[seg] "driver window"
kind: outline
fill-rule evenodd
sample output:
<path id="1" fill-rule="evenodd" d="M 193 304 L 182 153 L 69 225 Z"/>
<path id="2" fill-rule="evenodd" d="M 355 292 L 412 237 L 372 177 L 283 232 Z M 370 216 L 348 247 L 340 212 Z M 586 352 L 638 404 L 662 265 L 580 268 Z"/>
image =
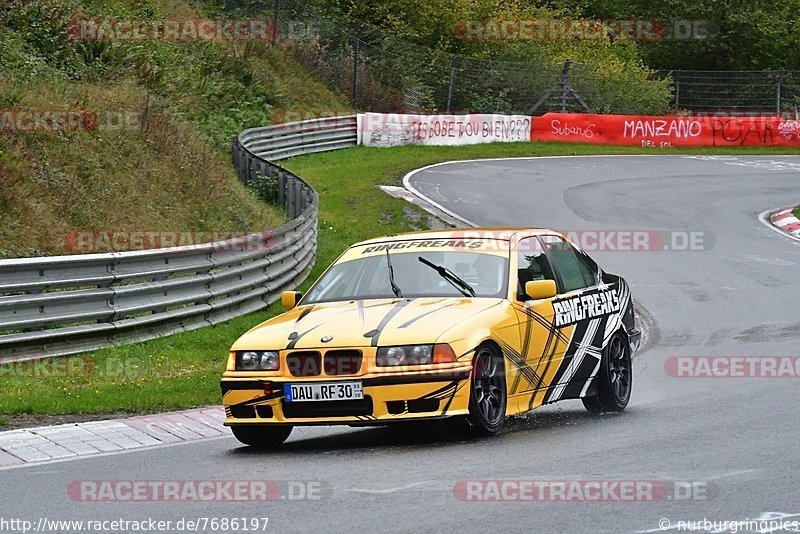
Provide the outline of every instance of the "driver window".
<path id="1" fill-rule="evenodd" d="M 517 300 L 529 300 L 525 293 L 525 285 L 528 281 L 543 280 L 555 280 L 553 273 L 547 258 L 539 240 L 535 237 L 530 237 L 519 240 L 518 260 L 517 275 L 518 275 L 517 294 Z"/>
<path id="2" fill-rule="evenodd" d="M 578 256 L 575 250 L 571 245 L 561 238 L 556 236 L 543 236 L 542 240 L 545 244 L 548 255 L 555 265 L 560 275 L 564 288 L 564 292 L 568 292 L 592 286 L 596 284 L 597 272 L 583 258 Z"/>

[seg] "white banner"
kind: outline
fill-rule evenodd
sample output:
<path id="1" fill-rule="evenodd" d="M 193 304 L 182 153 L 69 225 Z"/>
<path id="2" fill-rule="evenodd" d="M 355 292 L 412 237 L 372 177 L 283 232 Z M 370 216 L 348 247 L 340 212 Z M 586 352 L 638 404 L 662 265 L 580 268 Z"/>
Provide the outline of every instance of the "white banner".
<path id="1" fill-rule="evenodd" d="M 412 144 L 435 146 L 452 146 L 496 142 L 509 142 L 530 141 L 531 125 L 531 117 L 522 115 L 481 114 L 459 115 L 427 115 L 367 113 L 358 115 L 358 144 L 375 147 L 388 147 Z"/>

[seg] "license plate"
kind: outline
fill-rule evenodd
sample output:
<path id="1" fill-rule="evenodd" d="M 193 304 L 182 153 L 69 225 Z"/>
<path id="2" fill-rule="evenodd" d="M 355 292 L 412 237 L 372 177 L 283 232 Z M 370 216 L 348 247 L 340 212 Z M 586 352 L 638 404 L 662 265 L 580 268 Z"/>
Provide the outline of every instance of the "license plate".
<path id="1" fill-rule="evenodd" d="M 362 382 L 354 382 L 309 383 L 284 384 L 284 394 L 286 402 L 317 402 L 326 401 L 359 400 L 363 399 L 363 387 Z"/>

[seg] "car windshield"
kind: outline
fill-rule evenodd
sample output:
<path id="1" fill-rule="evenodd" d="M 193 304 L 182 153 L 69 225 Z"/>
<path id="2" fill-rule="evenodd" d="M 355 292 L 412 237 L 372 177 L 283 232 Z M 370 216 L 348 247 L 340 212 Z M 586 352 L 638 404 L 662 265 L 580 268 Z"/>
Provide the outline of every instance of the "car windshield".
<path id="1" fill-rule="evenodd" d="M 420 261 L 420 256 L 436 265 L 447 269 L 472 287 L 476 297 L 506 297 L 508 273 L 508 258 L 498 255 L 474 252 L 425 250 L 414 252 L 391 252 L 389 258 L 393 269 L 394 281 L 402 296 L 407 298 L 422 297 L 463 297 L 464 293 L 432 267 Z M 331 267 L 318 281 L 303 300 L 304 304 L 323 302 L 397 297 L 391 286 L 389 268 L 386 252 L 338 263 Z"/>

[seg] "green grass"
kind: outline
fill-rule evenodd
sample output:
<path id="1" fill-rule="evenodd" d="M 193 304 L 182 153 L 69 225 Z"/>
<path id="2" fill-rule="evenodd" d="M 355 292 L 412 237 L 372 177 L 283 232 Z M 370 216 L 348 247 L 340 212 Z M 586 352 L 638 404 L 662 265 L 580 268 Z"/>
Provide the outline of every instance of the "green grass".
<path id="1" fill-rule="evenodd" d="M 793 213 L 796 217 L 800 218 L 800 206 L 797 206 L 793 211 Z"/>
<path id="2" fill-rule="evenodd" d="M 35 366 L 0 368 L 0 378 L 4 386 L 0 392 L 0 414 L 32 413 L 37 414 L 106 413 L 121 411 L 137 413 L 185 408 L 219 403 L 218 382 L 226 361 L 229 346 L 243 331 L 282 311 L 278 304 L 268 309 L 219 325 L 146 342 L 98 351 L 90 355 L 68 358 L 63 366 L 75 372 L 37 376 Z M 546 143 L 519 143 L 448 147 L 401 147 L 386 149 L 357 148 L 302 157 L 285 162 L 286 167 L 308 180 L 320 193 L 319 259 L 304 289 L 343 250 L 353 242 L 380 235 L 413 230 L 415 223 L 406 217 L 407 210 L 418 210 L 404 201 L 390 197 L 375 187 L 380 184 L 399 184 L 403 175 L 414 168 L 447 160 L 495 157 L 609 154 L 800 154 L 800 150 L 740 149 L 655 149 Z"/>
<path id="3" fill-rule="evenodd" d="M 0 132 L 0 258 L 93 252 L 89 246 L 75 250 L 74 235 L 97 230 L 107 232 L 173 232 L 184 236 L 191 232 L 225 232 L 238 234 L 274 227 L 285 221 L 281 209 L 263 203 L 241 185 L 230 163 L 230 138 L 245 128 L 269 124 L 280 111 L 309 112 L 347 108 L 346 99 L 326 89 L 292 60 L 290 53 L 265 42 L 185 42 L 155 41 L 79 42 L 68 35 L 69 22 L 87 17 L 127 19 L 197 19 L 214 16 L 197 3 L 186 0 L 28 0 L 0 13 L 0 111 L 62 111 L 85 110 L 98 116 L 98 127 L 89 132 Z"/>

